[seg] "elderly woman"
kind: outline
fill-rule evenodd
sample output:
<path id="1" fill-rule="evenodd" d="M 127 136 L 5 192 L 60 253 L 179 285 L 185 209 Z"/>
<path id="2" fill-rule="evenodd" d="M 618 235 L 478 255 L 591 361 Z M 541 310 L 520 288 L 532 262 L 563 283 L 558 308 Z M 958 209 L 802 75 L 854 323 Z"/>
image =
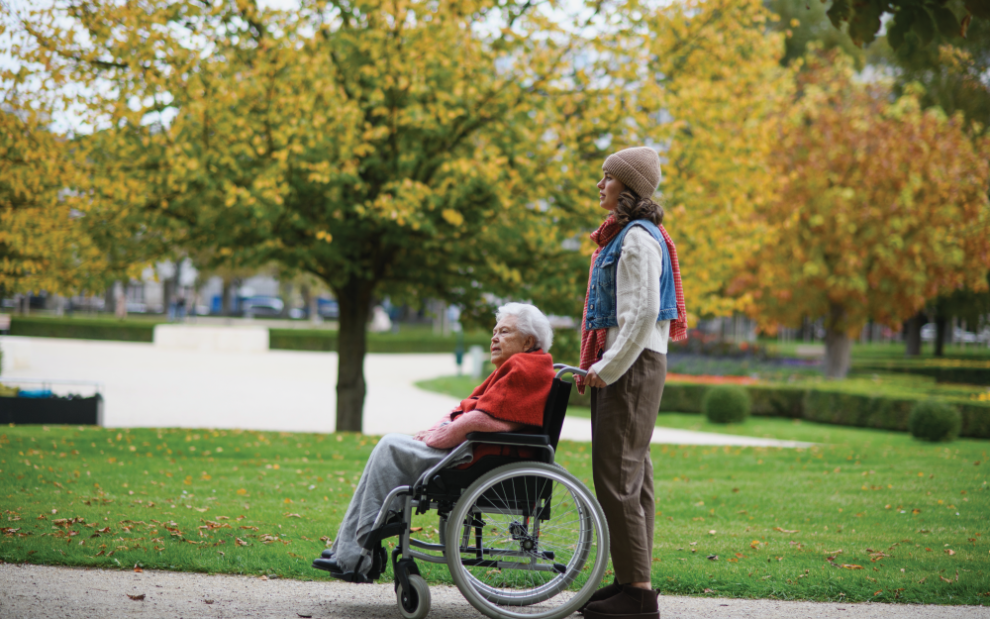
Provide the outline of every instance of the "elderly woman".
<path id="1" fill-rule="evenodd" d="M 553 332 L 545 315 L 532 304 L 510 303 L 498 308 L 490 349 L 495 371 L 451 412 L 447 413 L 432 427 L 415 435 L 391 434 L 382 437 L 370 456 L 332 547 L 312 563 L 314 568 L 330 571 L 333 576 L 364 583 L 372 566 L 368 560 L 361 560 L 363 545 L 386 496 L 396 486 L 413 484 L 423 472 L 439 462 L 471 432 L 515 432 L 542 425 L 543 411 L 554 375 L 551 356 L 546 352 L 552 344 Z M 467 453 L 463 462 L 470 461 L 474 456 Z"/>

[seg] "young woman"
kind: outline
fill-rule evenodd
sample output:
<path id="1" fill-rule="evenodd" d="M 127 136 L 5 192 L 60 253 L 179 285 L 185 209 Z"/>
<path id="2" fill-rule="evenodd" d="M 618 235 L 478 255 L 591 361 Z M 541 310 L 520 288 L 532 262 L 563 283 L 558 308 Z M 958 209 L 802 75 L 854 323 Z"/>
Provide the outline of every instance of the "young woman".
<path id="1" fill-rule="evenodd" d="M 654 499 L 653 470 L 649 448 L 665 381 L 667 342 L 686 338 L 686 313 L 675 246 L 661 224 L 664 210 L 652 200 L 661 179 L 658 153 L 647 147 L 625 149 L 608 157 L 603 166 L 604 176 L 598 184 L 600 206 L 610 213 L 591 238 L 599 245 L 592 257 L 582 334 L 581 367 L 589 372 L 578 388 L 591 387 L 592 449 L 593 474 L 597 496 L 605 512 L 611 536 L 611 553 L 615 576 L 614 583 L 598 590 L 583 610 L 586 618 L 659 619 L 658 592 L 653 590 L 650 577 L 654 528 Z"/>

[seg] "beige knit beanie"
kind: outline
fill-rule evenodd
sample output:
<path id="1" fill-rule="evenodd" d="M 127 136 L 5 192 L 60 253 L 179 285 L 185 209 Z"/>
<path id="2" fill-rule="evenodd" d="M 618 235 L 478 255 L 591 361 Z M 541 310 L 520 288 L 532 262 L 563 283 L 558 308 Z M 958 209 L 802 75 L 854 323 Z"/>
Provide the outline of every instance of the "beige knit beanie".
<path id="1" fill-rule="evenodd" d="M 625 186 L 633 191 L 640 197 L 652 198 L 658 188 L 661 177 L 661 170 L 659 157 L 656 151 L 649 147 L 634 147 L 622 150 L 607 157 L 603 165 L 603 171 L 622 182 Z"/>

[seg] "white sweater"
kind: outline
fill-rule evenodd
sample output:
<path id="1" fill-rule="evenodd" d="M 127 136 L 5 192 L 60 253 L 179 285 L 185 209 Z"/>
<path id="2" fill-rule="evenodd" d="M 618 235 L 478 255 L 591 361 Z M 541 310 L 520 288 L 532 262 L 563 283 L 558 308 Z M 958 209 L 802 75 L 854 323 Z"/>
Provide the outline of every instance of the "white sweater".
<path id="1" fill-rule="evenodd" d="M 657 241 L 645 230 L 637 226 L 626 234 L 617 268 L 617 326 L 608 329 L 603 358 L 592 365 L 592 369 L 608 384 L 612 384 L 625 374 L 642 352 L 643 348 L 666 354 L 669 334 L 670 321 L 656 321 L 660 308 L 660 295 L 659 282 L 663 267 L 662 251 Z"/>

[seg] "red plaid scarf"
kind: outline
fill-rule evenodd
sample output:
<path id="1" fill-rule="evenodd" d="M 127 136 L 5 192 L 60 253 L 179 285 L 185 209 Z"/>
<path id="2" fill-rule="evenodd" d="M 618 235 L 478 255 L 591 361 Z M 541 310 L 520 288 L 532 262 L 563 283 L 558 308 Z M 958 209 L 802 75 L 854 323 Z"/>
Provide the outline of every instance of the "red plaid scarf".
<path id="1" fill-rule="evenodd" d="M 588 289 L 583 313 L 580 368 L 587 370 L 602 357 L 608 329 L 587 329 L 588 298 L 590 293 L 595 262 L 602 248 L 607 245 L 621 232 L 622 228 L 615 219 L 612 212 L 595 232 L 591 233 L 590 237 L 598 246 L 592 255 L 589 276 Z M 672 342 L 687 339 L 686 306 L 676 249 L 675 245 L 664 227 L 660 224 L 659 229 L 664 238 L 670 257 L 675 289 L 676 303 L 678 317 L 671 322 L 669 336 Z M 584 394 L 585 385 L 582 377 L 575 377 L 579 393 Z"/>

